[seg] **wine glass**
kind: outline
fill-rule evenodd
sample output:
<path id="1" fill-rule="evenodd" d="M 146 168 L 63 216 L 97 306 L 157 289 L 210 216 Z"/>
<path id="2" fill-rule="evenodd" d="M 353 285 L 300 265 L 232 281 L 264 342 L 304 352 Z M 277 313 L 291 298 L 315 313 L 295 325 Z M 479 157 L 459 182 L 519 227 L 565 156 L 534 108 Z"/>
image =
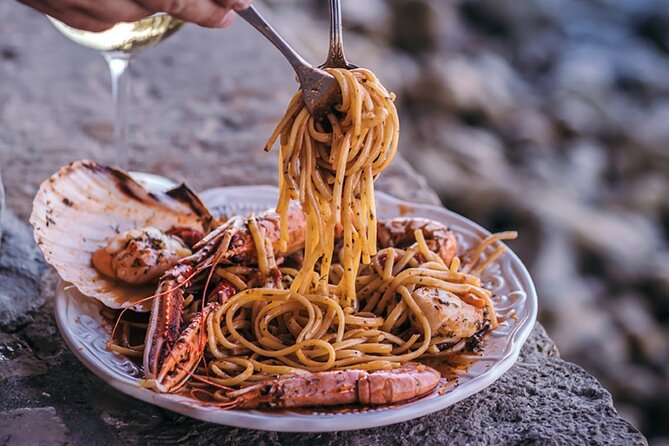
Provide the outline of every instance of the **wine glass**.
<path id="1" fill-rule="evenodd" d="M 129 87 L 128 69 L 134 54 L 140 50 L 152 47 L 171 35 L 181 27 L 183 22 L 165 13 L 158 13 L 135 22 L 124 22 L 118 23 L 111 28 L 101 32 L 90 32 L 71 27 L 51 17 L 47 16 L 56 28 L 71 40 L 81 45 L 100 51 L 104 57 L 110 69 L 114 110 L 114 142 L 117 164 L 125 168 L 129 160 L 127 137 L 127 130 L 128 126 L 126 105 Z"/>

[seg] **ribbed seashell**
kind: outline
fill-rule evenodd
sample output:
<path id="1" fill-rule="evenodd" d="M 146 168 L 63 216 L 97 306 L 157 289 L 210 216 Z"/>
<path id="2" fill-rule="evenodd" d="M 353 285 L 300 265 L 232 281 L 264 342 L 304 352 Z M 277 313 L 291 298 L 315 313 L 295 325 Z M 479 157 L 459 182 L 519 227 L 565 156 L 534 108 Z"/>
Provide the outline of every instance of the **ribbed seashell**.
<path id="1" fill-rule="evenodd" d="M 119 232 L 134 228 L 154 227 L 164 230 L 177 226 L 189 227 L 205 233 L 209 230 L 212 217 L 197 195 L 184 185 L 163 193 L 148 190 L 122 170 L 99 165 L 87 159 L 69 164 L 42 183 L 35 197 L 30 221 L 34 229 L 34 236 L 48 263 L 54 267 L 63 280 L 71 283 L 84 294 L 98 299 L 110 308 L 131 308 L 137 311 L 149 311 L 151 302 L 137 302 L 152 295 L 156 285 L 142 286 L 129 286 L 99 274 L 92 265 L 91 258 L 94 251 L 106 245 L 107 241 Z"/>

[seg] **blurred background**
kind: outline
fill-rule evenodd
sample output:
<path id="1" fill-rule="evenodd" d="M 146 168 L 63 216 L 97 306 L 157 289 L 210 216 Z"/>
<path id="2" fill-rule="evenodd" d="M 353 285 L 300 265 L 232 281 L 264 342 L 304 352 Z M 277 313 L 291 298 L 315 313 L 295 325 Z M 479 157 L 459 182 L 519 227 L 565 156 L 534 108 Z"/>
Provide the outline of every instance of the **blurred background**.
<path id="1" fill-rule="evenodd" d="M 428 181 L 446 206 L 493 230 L 518 229 L 521 239 L 512 245 L 529 267 L 539 290 L 541 319 L 565 359 L 576 362 L 597 377 L 613 395 L 617 409 L 655 444 L 669 444 L 669 131 L 669 2 L 646 0 L 356 0 L 343 1 L 346 48 L 352 62 L 368 64 L 397 96 L 402 122 L 402 153 Z M 306 11 L 304 0 L 274 0 L 276 11 L 284 20 L 309 24 L 308 15 L 327 19 L 324 1 L 313 1 Z"/>
<path id="2" fill-rule="evenodd" d="M 669 1 L 659 0 L 343 0 L 346 52 L 352 62 L 371 68 L 397 96 L 402 124 L 401 152 L 438 193 L 444 205 L 492 230 L 517 229 L 522 237 L 512 245 L 530 268 L 540 295 L 540 318 L 565 358 L 586 368 L 612 393 L 617 409 L 655 444 L 669 445 Z M 276 159 L 260 154 L 260 148 L 295 89 L 291 71 L 279 55 L 267 50 L 258 67 L 233 67 L 235 59 L 255 57 L 262 38 L 239 22 L 238 42 L 223 38 L 227 31 L 205 31 L 189 25 L 165 43 L 142 54 L 134 64 L 131 115 L 132 167 L 190 180 L 195 188 L 248 182 L 259 165 L 274 171 Z M 0 2 L 0 92 L 0 118 L 12 123 L 0 133 L 5 184 L 21 185 L 7 190 L 8 204 L 25 220 L 36 186 L 61 164 L 89 155 L 102 162 L 115 162 L 115 154 L 108 150 L 112 129 L 108 72 L 99 54 L 66 41 L 42 16 L 11 2 Z M 323 0 L 258 0 L 259 7 L 292 44 L 316 63 L 325 59 L 327 39 L 327 2 Z M 214 53 L 206 62 L 198 58 L 197 45 L 225 46 L 227 59 Z M 163 157 L 146 156 L 150 147 L 161 147 Z M 233 158 L 220 160 L 220 147 L 225 145 Z M 196 152 L 200 163 L 188 161 Z"/>

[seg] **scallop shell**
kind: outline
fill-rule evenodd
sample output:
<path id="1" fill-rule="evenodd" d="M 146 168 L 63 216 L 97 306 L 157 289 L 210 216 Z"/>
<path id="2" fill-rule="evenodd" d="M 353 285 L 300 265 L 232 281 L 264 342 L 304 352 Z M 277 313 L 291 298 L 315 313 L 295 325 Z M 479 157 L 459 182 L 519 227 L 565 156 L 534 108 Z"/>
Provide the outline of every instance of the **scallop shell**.
<path id="1" fill-rule="evenodd" d="M 154 293 L 155 286 L 128 286 L 100 275 L 92 266 L 91 257 L 93 252 L 106 244 L 108 240 L 116 234 L 127 229 L 151 226 L 166 230 L 174 226 L 187 226 L 206 233 L 212 221 L 211 215 L 194 192 L 184 185 L 163 193 L 150 192 L 123 171 L 85 160 L 69 164 L 42 183 L 35 197 L 30 221 L 34 229 L 34 236 L 48 263 L 54 267 L 63 280 L 71 283 L 85 295 L 96 298 L 110 308 L 129 308 L 139 311 L 149 311 L 151 302 L 138 302 Z"/>

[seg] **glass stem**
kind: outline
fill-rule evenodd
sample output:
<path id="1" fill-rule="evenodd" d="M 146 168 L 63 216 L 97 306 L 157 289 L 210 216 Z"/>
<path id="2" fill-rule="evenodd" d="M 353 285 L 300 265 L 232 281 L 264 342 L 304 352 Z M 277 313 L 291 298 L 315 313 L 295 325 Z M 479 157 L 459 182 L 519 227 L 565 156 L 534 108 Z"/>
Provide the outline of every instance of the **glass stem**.
<path id="1" fill-rule="evenodd" d="M 131 61 L 131 55 L 124 53 L 103 53 L 104 56 L 109 66 L 111 77 L 114 112 L 114 134 L 115 164 L 123 168 L 128 168 L 129 160 L 129 154 L 127 137 L 128 131 L 127 106 L 130 82 L 128 69 Z"/>

